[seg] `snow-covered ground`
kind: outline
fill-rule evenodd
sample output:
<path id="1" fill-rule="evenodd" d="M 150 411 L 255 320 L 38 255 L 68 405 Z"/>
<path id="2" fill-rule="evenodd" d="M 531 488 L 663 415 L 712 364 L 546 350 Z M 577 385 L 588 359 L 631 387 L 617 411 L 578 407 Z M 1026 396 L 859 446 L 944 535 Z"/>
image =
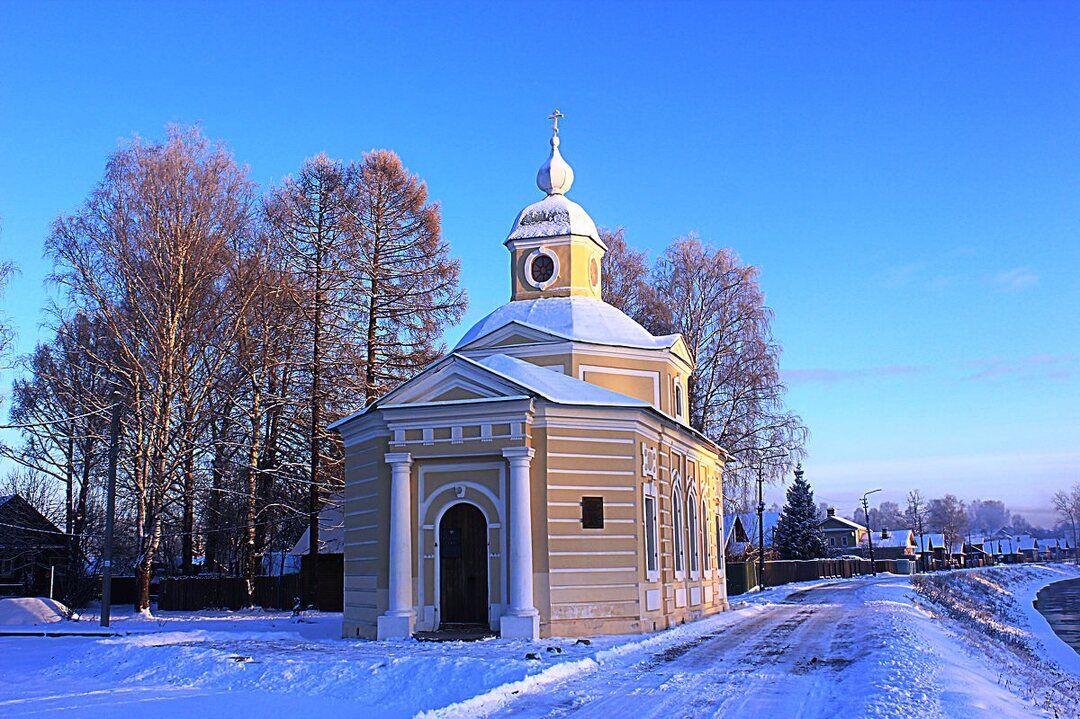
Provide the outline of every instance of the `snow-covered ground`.
<path id="1" fill-rule="evenodd" d="M 570 640 L 427 643 L 415 641 L 384 643 L 339 639 L 340 614 L 314 614 L 295 624 L 286 613 L 246 612 L 164 613 L 153 620 L 114 612 L 113 628 L 125 634 L 114 637 L 0 637 L 0 717 L 51 716 L 68 710 L 81 718 L 127 716 L 137 711 L 161 717 L 266 717 L 304 711 L 321 719 L 340 716 L 386 717 L 567 716 L 703 717 L 707 716 L 892 717 L 1013 717 L 1055 716 L 1037 703 L 1047 698 L 1017 684 L 1034 672 L 1059 676 L 1041 616 L 1024 610 L 1036 590 L 1053 579 L 1080 576 L 1073 569 L 1009 568 L 990 570 L 987 579 L 1004 590 L 996 623 L 1030 635 L 1031 652 L 1024 654 L 915 592 L 906 576 L 797 584 L 750 595 L 732 611 L 652 636 L 600 637 L 587 646 Z M 85 614 L 82 622 L 63 622 L 68 627 L 96 628 L 96 616 Z"/>

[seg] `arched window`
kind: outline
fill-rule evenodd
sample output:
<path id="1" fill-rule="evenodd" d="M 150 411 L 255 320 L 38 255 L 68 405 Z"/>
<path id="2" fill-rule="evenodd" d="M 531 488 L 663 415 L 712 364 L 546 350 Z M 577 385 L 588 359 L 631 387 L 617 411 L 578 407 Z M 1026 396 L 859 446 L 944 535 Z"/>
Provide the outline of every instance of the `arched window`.
<path id="1" fill-rule="evenodd" d="M 675 573 L 681 573 L 684 569 L 684 547 L 685 539 L 684 535 L 683 508 L 682 499 L 678 489 L 673 489 L 672 493 L 674 546 L 673 549 Z"/>
<path id="2" fill-rule="evenodd" d="M 656 485 L 652 483 L 646 483 L 643 492 L 644 500 L 643 504 L 644 518 L 643 526 L 645 534 L 645 561 L 646 577 L 648 581 L 656 581 L 659 577 L 659 562 L 658 539 Z"/>
<path id="3" fill-rule="evenodd" d="M 687 513 L 689 557 L 689 566 L 691 573 L 696 574 L 699 570 L 699 548 L 700 542 L 699 531 L 699 525 L 696 499 L 693 493 L 688 493 L 687 502 Z"/>
<path id="4" fill-rule="evenodd" d="M 712 565 L 710 547 L 708 539 L 708 514 L 706 505 L 704 499 L 701 504 L 700 523 L 702 530 L 703 556 L 703 567 L 706 572 L 711 571 Z"/>
<path id="5" fill-rule="evenodd" d="M 681 418 L 683 415 L 683 401 L 681 381 L 677 376 L 674 381 L 674 413 L 677 418 Z"/>

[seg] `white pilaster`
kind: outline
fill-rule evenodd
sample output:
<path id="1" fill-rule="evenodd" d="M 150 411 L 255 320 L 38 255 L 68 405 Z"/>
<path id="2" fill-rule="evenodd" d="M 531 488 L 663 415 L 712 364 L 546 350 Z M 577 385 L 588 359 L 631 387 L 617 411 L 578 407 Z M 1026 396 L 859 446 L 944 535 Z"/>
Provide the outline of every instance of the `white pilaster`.
<path id="1" fill-rule="evenodd" d="M 509 489 L 509 571 L 510 585 L 508 610 L 500 619 L 500 636 L 539 639 L 539 613 L 534 606 L 533 585 L 533 548 L 530 468 L 534 450 L 527 447 L 504 448 L 503 453 L 510 465 Z"/>
<path id="2" fill-rule="evenodd" d="M 412 461 L 410 453 L 386 453 L 385 460 L 391 467 L 389 573 L 389 605 L 387 611 L 377 618 L 377 639 L 406 638 L 411 636 L 415 625 L 415 611 L 413 607 L 412 570 L 412 523 L 410 478 Z"/>

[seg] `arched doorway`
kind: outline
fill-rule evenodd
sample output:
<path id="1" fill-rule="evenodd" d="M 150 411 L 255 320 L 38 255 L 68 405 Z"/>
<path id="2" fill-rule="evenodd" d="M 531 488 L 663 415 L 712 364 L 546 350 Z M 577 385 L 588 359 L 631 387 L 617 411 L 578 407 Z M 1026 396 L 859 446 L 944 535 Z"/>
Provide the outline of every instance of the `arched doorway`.
<path id="1" fill-rule="evenodd" d="M 488 592 L 488 556 L 487 522 L 482 512 L 475 506 L 464 502 L 452 506 L 443 516 L 439 524 L 440 598 L 440 624 L 488 624 L 489 599 Z"/>

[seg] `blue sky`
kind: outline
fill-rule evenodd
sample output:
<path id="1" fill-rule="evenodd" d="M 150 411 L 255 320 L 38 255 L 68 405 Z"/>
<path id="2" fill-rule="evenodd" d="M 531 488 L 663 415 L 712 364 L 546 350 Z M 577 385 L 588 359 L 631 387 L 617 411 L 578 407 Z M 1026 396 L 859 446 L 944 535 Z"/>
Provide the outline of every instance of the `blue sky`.
<path id="1" fill-rule="evenodd" d="M 562 149 L 578 175 L 572 194 L 602 226 L 626 226 L 630 240 L 655 255 L 672 238 L 692 230 L 760 266 L 790 387 L 789 401 L 812 429 L 807 472 L 821 499 L 848 510 L 864 490 L 881 486 L 896 500 L 914 486 L 931 496 L 999 497 L 1030 517 L 1046 507 L 1050 493 L 1080 479 L 1080 10 L 1077 4 L 671 4 L 542 3 L 440 4 L 0 4 L 0 255 L 22 267 L 1 308 L 17 327 L 21 351 L 34 346 L 46 296 L 42 244 L 52 218 L 77 206 L 101 175 L 106 156 L 133 133 L 159 138 L 167 122 L 202 123 L 208 135 L 225 140 L 260 184 L 274 183 L 319 150 L 348 159 L 377 146 L 396 150 L 442 204 L 445 235 L 461 260 L 472 305 L 464 325 L 447 333 L 450 341 L 509 296 L 507 258 L 502 242 L 518 209 L 538 196 L 532 179 L 547 150 L 547 115 L 556 105 L 565 112 Z"/>

